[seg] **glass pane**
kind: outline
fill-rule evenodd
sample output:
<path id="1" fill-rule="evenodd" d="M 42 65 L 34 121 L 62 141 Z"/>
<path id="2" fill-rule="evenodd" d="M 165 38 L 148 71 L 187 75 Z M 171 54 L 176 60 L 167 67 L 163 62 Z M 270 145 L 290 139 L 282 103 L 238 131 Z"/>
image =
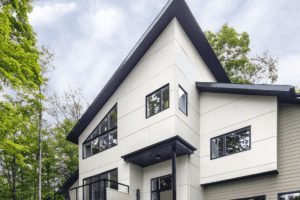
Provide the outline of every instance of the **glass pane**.
<path id="1" fill-rule="evenodd" d="M 107 134 L 100 136 L 100 151 L 107 150 L 105 149 L 109 148 L 109 138 L 108 134 Z"/>
<path id="2" fill-rule="evenodd" d="M 109 147 L 111 147 L 116 146 L 118 141 L 117 140 L 117 130 L 116 129 L 114 130 L 109 133 Z"/>
<path id="3" fill-rule="evenodd" d="M 98 181 L 98 177 L 93 177 L 92 180 L 92 184 L 90 185 L 91 189 L 92 189 L 91 194 L 92 199 L 100 199 L 100 182 L 95 182 Z"/>
<path id="4" fill-rule="evenodd" d="M 162 96 L 162 110 L 169 108 L 169 86 L 167 86 L 163 88 L 161 92 Z"/>
<path id="5" fill-rule="evenodd" d="M 96 154 L 96 153 L 100 152 L 99 137 L 94 139 L 91 141 L 91 143 L 92 155 Z"/>
<path id="6" fill-rule="evenodd" d="M 118 183 L 117 185 L 118 179 L 118 175 L 117 170 L 114 170 L 108 173 L 108 179 L 112 181 L 113 182 L 109 182 L 109 187 L 116 190 L 118 189 Z"/>
<path id="7" fill-rule="evenodd" d="M 89 138 L 90 138 L 90 139 L 98 136 L 99 134 L 99 128 L 97 127 L 92 133 Z"/>
<path id="8" fill-rule="evenodd" d="M 226 155 L 228 155 L 244 151 L 250 149 L 250 130 L 245 130 L 241 131 L 228 134 L 225 136 L 226 144 Z"/>
<path id="9" fill-rule="evenodd" d="M 182 90 L 183 89 L 179 87 L 179 94 L 178 98 L 179 98 L 178 100 L 179 108 L 183 113 L 187 114 L 187 94 Z"/>
<path id="10" fill-rule="evenodd" d="M 110 129 L 117 127 L 117 107 L 115 106 L 108 115 L 109 126 L 109 130 Z"/>
<path id="11" fill-rule="evenodd" d="M 158 190 L 157 185 L 157 183 L 158 179 L 152 179 L 151 182 L 151 191 L 157 191 Z"/>
<path id="12" fill-rule="evenodd" d="M 151 95 L 147 97 L 147 117 L 151 116 L 159 112 L 160 112 L 160 104 L 161 100 L 160 91 L 158 91 L 156 92 Z"/>
<path id="13" fill-rule="evenodd" d="M 170 190 L 172 187 L 172 176 L 168 176 L 160 178 L 160 189 L 161 191 Z"/>
<path id="14" fill-rule="evenodd" d="M 106 116 L 100 124 L 100 134 L 101 134 L 105 132 L 108 130 L 108 120 Z"/>
<path id="15" fill-rule="evenodd" d="M 211 153 L 212 153 L 211 157 L 212 159 L 224 156 L 223 150 L 224 146 L 224 138 L 222 135 L 221 137 L 215 138 L 214 137 L 211 141 Z"/>
<path id="16" fill-rule="evenodd" d="M 151 195 L 151 200 L 159 200 L 159 196 L 158 198 L 159 195 L 159 192 L 152 192 Z"/>
<path id="17" fill-rule="evenodd" d="M 280 195 L 280 198 L 278 199 L 283 200 L 300 200 L 300 192 L 295 192 L 297 193 L 293 193 Z"/>
<path id="18" fill-rule="evenodd" d="M 85 143 L 84 146 L 84 157 L 88 157 L 91 156 L 91 142 L 87 142 L 89 143 Z"/>

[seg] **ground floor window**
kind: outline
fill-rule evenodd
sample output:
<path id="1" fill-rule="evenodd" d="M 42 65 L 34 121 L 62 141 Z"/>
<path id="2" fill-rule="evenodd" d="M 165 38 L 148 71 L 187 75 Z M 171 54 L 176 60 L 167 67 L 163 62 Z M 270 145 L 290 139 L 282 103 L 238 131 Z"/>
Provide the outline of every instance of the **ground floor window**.
<path id="1" fill-rule="evenodd" d="M 252 197 L 245 198 L 235 199 L 238 200 L 266 200 L 266 196 L 264 195 L 260 196 Z"/>
<path id="2" fill-rule="evenodd" d="M 172 175 L 168 175 L 156 178 L 155 178 L 151 180 L 151 200 L 172 200 Z"/>
<path id="3" fill-rule="evenodd" d="M 278 200 L 300 200 L 300 191 L 295 192 L 281 193 L 278 195 Z"/>
<path id="4" fill-rule="evenodd" d="M 118 177 L 118 173 L 117 169 L 115 169 L 87 178 L 83 180 L 84 188 L 83 194 L 84 200 L 105 200 L 105 191 L 107 187 L 118 190 L 118 183 L 117 185 Z M 106 180 L 111 180 L 109 181 L 104 181 Z"/>

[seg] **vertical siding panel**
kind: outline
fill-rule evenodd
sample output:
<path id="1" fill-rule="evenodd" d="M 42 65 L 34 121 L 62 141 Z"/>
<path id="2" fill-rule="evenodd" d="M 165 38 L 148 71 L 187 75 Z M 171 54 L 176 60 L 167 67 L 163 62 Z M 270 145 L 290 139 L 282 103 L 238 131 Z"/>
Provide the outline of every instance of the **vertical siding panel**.
<path id="1" fill-rule="evenodd" d="M 267 195 L 267 200 L 277 200 L 277 193 L 300 190 L 300 106 L 292 105 L 279 105 L 278 121 L 278 167 L 279 175 L 269 175 L 235 181 L 219 184 L 204 187 L 204 200 L 225 200 L 262 195 Z"/>

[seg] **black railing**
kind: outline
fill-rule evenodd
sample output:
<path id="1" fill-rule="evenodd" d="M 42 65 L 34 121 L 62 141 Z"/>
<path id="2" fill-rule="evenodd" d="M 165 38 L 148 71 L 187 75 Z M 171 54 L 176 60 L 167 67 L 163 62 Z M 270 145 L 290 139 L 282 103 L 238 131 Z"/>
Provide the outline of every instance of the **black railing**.
<path id="1" fill-rule="evenodd" d="M 95 181 L 90 183 L 75 187 L 60 193 L 56 193 L 54 197 L 55 200 L 65 199 L 66 200 L 80 200 L 78 199 L 87 200 L 108 200 L 107 197 L 107 188 L 110 188 L 114 190 L 122 192 L 129 193 L 129 186 L 121 183 L 106 179 L 102 179 L 102 180 Z"/>

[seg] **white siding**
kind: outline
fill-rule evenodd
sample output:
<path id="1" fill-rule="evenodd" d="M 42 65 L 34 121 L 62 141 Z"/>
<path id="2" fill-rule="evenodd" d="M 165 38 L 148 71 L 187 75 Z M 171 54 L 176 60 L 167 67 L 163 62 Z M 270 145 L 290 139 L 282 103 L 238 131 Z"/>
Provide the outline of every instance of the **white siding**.
<path id="1" fill-rule="evenodd" d="M 277 98 L 275 97 L 241 95 L 217 94 L 209 93 L 201 93 L 200 98 L 200 170 L 200 183 L 204 184 L 216 182 L 275 170 L 277 170 Z M 242 128 L 247 126 L 251 126 L 251 150 L 212 160 L 210 160 L 210 139 L 219 135 Z"/>
<path id="2" fill-rule="evenodd" d="M 281 193 L 295 191 L 299 191 L 300 187 L 300 161 L 299 157 L 300 147 L 300 106 L 286 105 L 282 105 L 279 107 L 278 122 L 278 168 L 279 175 L 269 175 L 256 177 L 214 185 L 204 187 L 205 200 L 223 200 L 234 199 L 265 195 L 267 200 L 277 200 L 278 193 Z"/>

